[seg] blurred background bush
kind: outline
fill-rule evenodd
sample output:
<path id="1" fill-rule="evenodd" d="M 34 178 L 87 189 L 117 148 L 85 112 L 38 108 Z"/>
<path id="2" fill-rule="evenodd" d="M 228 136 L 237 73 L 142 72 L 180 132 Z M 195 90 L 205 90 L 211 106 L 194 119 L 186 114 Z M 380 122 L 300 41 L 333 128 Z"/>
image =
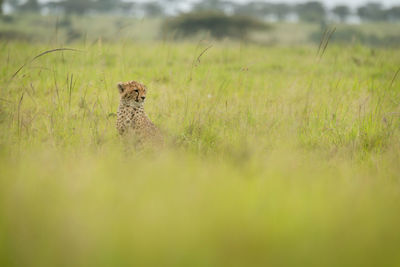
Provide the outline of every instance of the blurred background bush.
<path id="1" fill-rule="evenodd" d="M 199 13 L 193 13 L 183 14 L 167 20 L 164 29 L 171 32 L 177 32 L 177 36 L 186 37 L 193 36 L 199 33 L 204 32 L 209 33 L 212 38 L 219 39 L 227 37 L 242 39 L 246 39 L 250 31 L 260 30 L 260 31 L 268 29 L 268 25 L 259 20 L 251 18 L 253 17 L 236 15 L 234 16 L 229 16 L 223 13 L 205 12 L 201 12 Z"/>
<path id="2" fill-rule="evenodd" d="M 285 3 L 272 3 L 261 1 L 232 1 L 212 0 L 190 1 L 177 0 L 155 1 L 88 0 L 41 1 L 37 0 L 1 0 L 0 4 L 1 8 L 0 31 L 0 40 L 24 40 L 44 42 L 55 40 L 65 43 L 80 41 L 93 41 L 100 39 L 107 41 L 133 40 L 138 41 L 185 38 L 196 39 L 208 38 L 219 39 L 239 39 L 266 45 L 275 44 L 290 45 L 319 43 L 324 30 L 332 24 L 338 29 L 331 41 L 342 43 L 361 43 L 371 46 L 398 46 L 400 37 L 399 25 L 400 19 L 400 5 L 386 6 L 376 1 L 358 6 L 340 4 L 327 6 L 320 2 L 316 1 L 289 4 Z"/>

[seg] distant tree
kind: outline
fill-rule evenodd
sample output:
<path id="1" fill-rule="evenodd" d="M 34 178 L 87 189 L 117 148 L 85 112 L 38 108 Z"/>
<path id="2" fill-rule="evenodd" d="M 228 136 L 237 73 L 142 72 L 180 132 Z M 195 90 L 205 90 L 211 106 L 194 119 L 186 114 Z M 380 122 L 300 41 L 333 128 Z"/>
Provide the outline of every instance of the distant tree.
<path id="1" fill-rule="evenodd" d="M 54 2 L 60 7 L 64 10 L 64 12 L 68 14 L 73 13 L 81 15 L 86 13 L 91 10 L 94 6 L 94 4 L 93 0 L 64 0 L 59 2 Z"/>
<path id="2" fill-rule="evenodd" d="M 262 19 L 265 19 L 265 17 L 270 15 L 274 13 L 273 5 L 271 3 L 257 2 L 256 3 L 256 8 L 258 9 L 256 13 L 255 14 Z"/>
<path id="3" fill-rule="evenodd" d="M 23 12 L 39 12 L 40 10 L 40 5 L 37 0 L 29 0 L 24 3 L 25 4 L 20 5 L 18 9 Z"/>
<path id="4" fill-rule="evenodd" d="M 254 14 L 254 10 L 253 6 L 249 3 L 247 4 L 239 4 L 235 5 L 234 10 L 234 14 L 239 15 L 244 15 L 248 16 Z"/>
<path id="5" fill-rule="evenodd" d="M 382 4 L 378 3 L 367 3 L 366 5 L 362 6 L 357 9 L 357 13 L 361 19 L 361 20 L 366 21 L 381 21 L 386 19 L 386 13 L 383 9 Z"/>
<path id="6" fill-rule="evenodd" d="M 51 12 L 51 14 L 60 13 L 62 11 L 62 7 L 59 4 L 59 2 L 51 1 L 46 3 L 45 2 L 44 7 L 46 7 L 50 14 Z"/>
<path id="7" fill-rule="evenodd" d="M 387 17 L 389 20 L 396 21 L 400 20 L 400 6 L 395 6 L 391 8 L 386 11 L 387 15 Z"/>
<path id="8" fill-rule="evenodd" d="M 175 15 L 178 13 L 180 13 L 180 8 L 182 5 L 183 4 L 184 6 L 185 1 L 183 0 L 163 0 L 165 1 L 160 1 L 160 5 L 161 5 L 163 9 L 163 13 L 171 15 Z"/>
<path id="9" fill-rule="evenodd" d="M 96 0 L 94 3 L 94 7 L 97 11 L 102 12 L 110 12 L 118 8 L 120 1 L 118 0 Z"/>
<path id="10" fill-rule="evenodd" d="M 345 22 L 348 17 L 350 14 L 350 8 L 348 6 L 344 5 L 338 5 L 332 9 L 333 14 L 334 14 L 339 18 L 341 22 Z"/>
<path id="11" fill-rule="evenodd" d="M 1 0 L 0 1 L 0 15 L 3 14 L 3 2 L 5 1 Z"/>
<path id="12" fill-rule="evenodd" d="M 155 2 L 149 2 L 143 4 L 143 9 L 146 15 L 146 16 L 153 17 L 160 17 L 164 15 L 164 10 L 162 6 L 159 3 Z"/>
<path id="13" fill-rule="evenodd" d="M 2 2 L 9 4 L 7 5 L 9 5 L 14 9 L 18 9 L 16 8 L 20 5 L 20 1 L 18 0 L 6 0 Z"/>
<path id="14" fill-rule="evenodd" d="M 118 5 L 118 8 L 122 13 L 127 15 L 132 13 L 134 9 L 138 4 L 134 2 L 128 2 L 120 1 Z"/>
<path id="15" fill-rule="evenodd" d="M 274 4 L 259 1 L 255 2 L 250 2 L 246 4 L 242 5 L 237 5 L 234 13 L 238 15 L 252 16 L 254 17 L 255 16 L 261 19 L 264 19 L 269 15 L 276 13 L 275 6 Z"/>
<path id="16" fill-rule="evenodd" d="M 300 20 L 308 22 L 321 22 L 325 21 L 326 12 L 324 6 L 319 2 L 315 1 L 311 1 L 303 4 L 298 4 L 296 8 L 296 11 L 300 19 Z"/>
<path id="17" fill-rule="evenodd" d="M 234 11 L 238 5 L 237 3 L 227 0 L 223 1 L 221 1 L 221 6 L 225 12 L 225 13 L 232 14 L 234 13 Z"/>
<path id="18" fill-rule="evenodd" d="M 12 11 L 17 11 L 19 7 L 20 3 L 19 4 L 19 0 L 0 0 L 1 3 L 2 1 L 3 5 L 6 4 L 11 7 Z M 0 7 L 1 9 L 1 5 Z"/>
<path id="19" fill-rule="evenodd" d="M 292 12 L 292 7 L 287 4 L 281 3 L 277 3 L 279 4 L 274 4 L 272 7 L 272 13 L 275 14 L 278 20 L 281 21 L 285 20 L 288 15 Z"/>
<path id="20" fill-rule="evenodd" d="M 250 31 L 255 31 L 259 30 L 263 31 L 269 29 L 269 26 L 263 22 L 252 17 L 234 15 L 232 16 L 226 15 L 220 12 L 210 12 L 201 12 L 182 14 L 176 17 L 167 20 L 163 27 L 165 31 L 169 31 L 180 34 L 180 36 L 187 37 L 195 35 L 201 32 L 207 32 L 214 38 L 219 39 L 227 37 L 238 39 L 246 39 Z"/>
<path id="21" fill-rule="evenodd" d="M 258 2 L 248 2 L 247 4 L 237 5 L 235 10 L 235 14 L 240 15 L 251 16 L 255 16 L 260 17 L 261 14 L 262 16 L 262 7 L 260 3 Z"/>
<path id="22" fill-rule="evenodd" d="M 205 11 L 217 11 L 224 12 L 223 3 L 222 1 L 218 0 L 204 0 L 199 2 L 198 2 L 193 6 L 192 10 L 196 12 Z"/>

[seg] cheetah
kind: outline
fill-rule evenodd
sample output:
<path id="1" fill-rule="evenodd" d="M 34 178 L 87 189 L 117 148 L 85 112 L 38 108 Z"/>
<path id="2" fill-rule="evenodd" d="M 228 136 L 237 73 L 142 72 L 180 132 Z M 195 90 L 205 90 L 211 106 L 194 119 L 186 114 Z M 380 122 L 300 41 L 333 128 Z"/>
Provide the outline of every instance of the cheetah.
<path id="1" fill-rule="evenodd" d="M 160 130 L 153 124 L 144 111 L 144 104 L 146 97 L 147 89 L 145 85 L 135 81 L 131 81 L 127 82 L 121 82 L 117 85 L 120 95 L 120 102 L 117 113 L 116 127 L 120 135 L 123 136 L 130 135 L 135 139 L 137 145 L 141 146 L 148 143 L 159 144 L 163 142 Z"/>

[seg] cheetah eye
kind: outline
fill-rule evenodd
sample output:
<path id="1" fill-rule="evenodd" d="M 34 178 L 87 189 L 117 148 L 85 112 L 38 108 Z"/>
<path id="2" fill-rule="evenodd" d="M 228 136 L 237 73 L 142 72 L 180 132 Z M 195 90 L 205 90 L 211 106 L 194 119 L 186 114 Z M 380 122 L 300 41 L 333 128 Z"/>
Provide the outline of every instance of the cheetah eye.
<path id="1" fill-rule="evenodd" d="M 133 91 L 137 93 L 140 91 L 136 89 Z"/>

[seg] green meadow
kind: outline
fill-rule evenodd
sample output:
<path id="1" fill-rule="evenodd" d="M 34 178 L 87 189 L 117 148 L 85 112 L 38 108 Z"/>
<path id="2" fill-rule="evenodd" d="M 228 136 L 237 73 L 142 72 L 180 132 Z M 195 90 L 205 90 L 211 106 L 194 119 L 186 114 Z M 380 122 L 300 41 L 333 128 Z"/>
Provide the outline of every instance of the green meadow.
<path id="1" fill-rule="evenodd" d="M 393 48 L 371 48 L 359 44 L 329 45 L 323 54 L 315 45 L 269 46 L 240 42 L 220 41 L 181 42 L 145 40 L 135 41 L 128 39 L 110 43 L 100 40 L 88 42 L 81 41 L 62 46 L 55 42 L 0 41 L 0 266 L 373 266 L 400 266 L 400 80 L 400 50 Z M 120 139 L 115 128 L 116 112 L 119 101 L 117 81 L 139 80 L 149 88 L 145 108 L 148 115 L 163 132 L 166 140 L 166 148 L 149 151 L 135 151 Z M 60 47 L 76 49 L 50 52 L 34 58 L 42 53 Z"/>

